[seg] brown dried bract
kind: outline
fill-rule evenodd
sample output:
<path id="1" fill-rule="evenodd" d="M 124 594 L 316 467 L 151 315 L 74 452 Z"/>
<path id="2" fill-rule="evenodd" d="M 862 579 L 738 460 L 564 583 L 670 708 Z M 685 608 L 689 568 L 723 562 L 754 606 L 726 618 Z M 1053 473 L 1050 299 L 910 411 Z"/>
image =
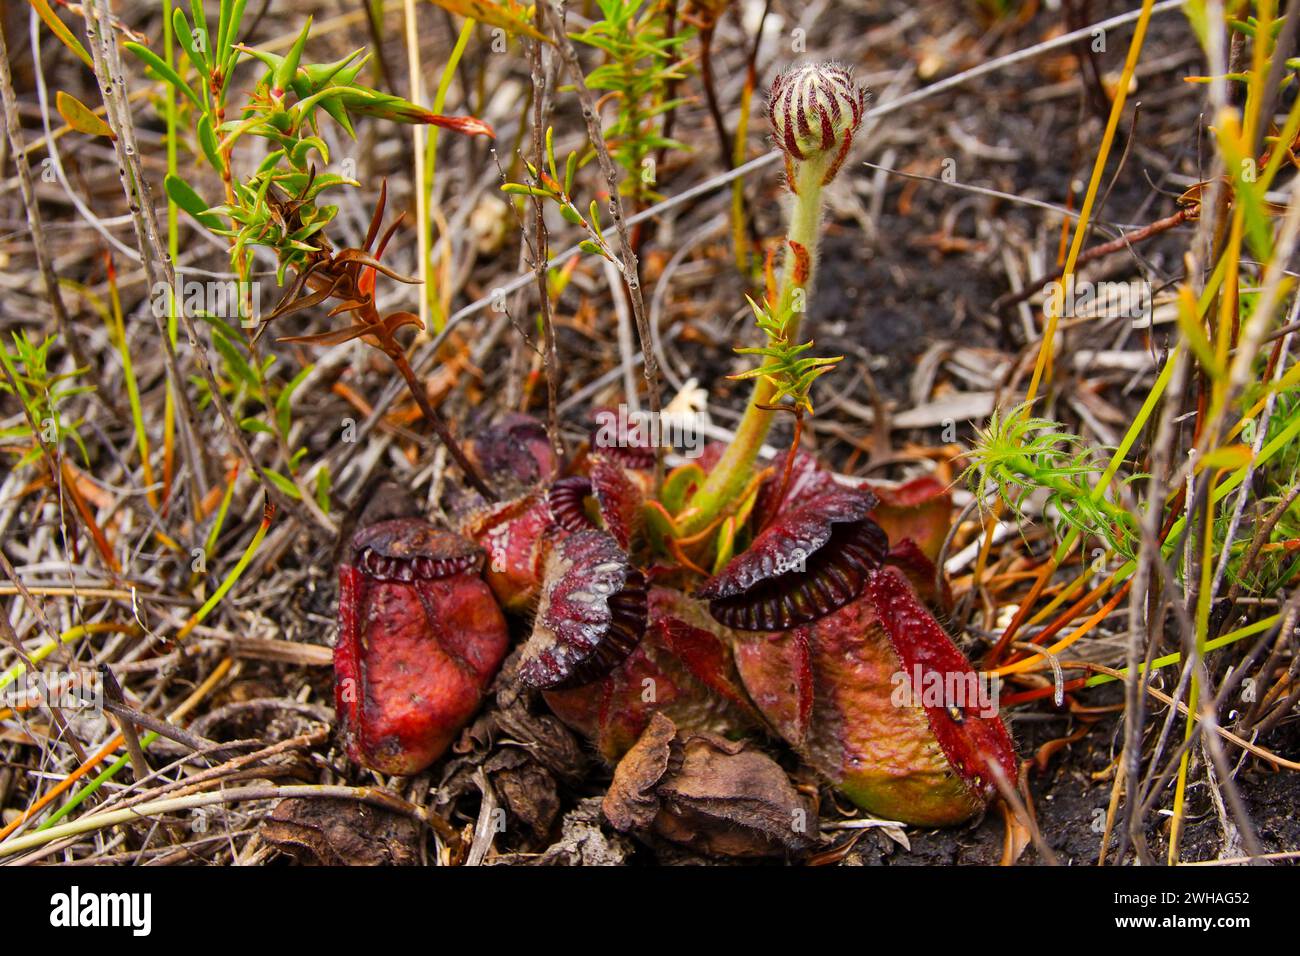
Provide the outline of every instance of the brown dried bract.
<path id="1" fill-rule="evenodd" d="M 655 836 L 712 855 L 746 859 L 797 854 L 812 848 L 817 827 L 815 817 L 796 792 L 782 768 L 769 757 L 743 742 L 734 742 L 712 734 L 679 734 L 672 720 L 657 712 L 642 736 L 617 767 L 610 788 L 601 806 L 605 816 L 616 829 L 646 837 Z"/>

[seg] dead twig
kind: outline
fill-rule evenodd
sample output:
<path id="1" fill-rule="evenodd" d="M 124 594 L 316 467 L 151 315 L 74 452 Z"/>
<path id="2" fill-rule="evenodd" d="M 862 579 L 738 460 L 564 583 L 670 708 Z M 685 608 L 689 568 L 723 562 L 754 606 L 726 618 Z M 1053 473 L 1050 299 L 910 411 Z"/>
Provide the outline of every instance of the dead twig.
<path id="1" fill-rule="evenodd" d="M 660 376 L 641 288 L 638 259 L 630 238 L 628 224 L 619 188 L 619 173 L 608 150 L 593 96 L 588 88 L 576 51 L 565 30 L 563 5 L 558 6 L 551 0 L 545 0 L 544 7 L 551 26 L 551 34 L 573 82 L 592 145 L 609 194 L 608 208 L 620 241 L 621 265 L 624 287 L 631 302 L 644 362 L 643 371 L 647 383 L 649 408 L 653 416 L 658 420 L 662 409 Z M 660 443 L 656 447 L 655 488 L 662 484 L 664 465 L 664 448 Z"/>

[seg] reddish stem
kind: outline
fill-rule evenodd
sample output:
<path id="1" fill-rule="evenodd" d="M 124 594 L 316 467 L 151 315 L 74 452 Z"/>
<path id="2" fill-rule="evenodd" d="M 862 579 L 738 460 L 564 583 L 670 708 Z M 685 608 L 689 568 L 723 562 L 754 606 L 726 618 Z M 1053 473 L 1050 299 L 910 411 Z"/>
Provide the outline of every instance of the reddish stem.
<path id="1" fill-rule="evenodd" d="M 789 486 L 793 467 L 803 429 L 803 418 L 802 409 L 793 410 L 795 420 L 793 436 L 791 443 L 786 455 L 777 495 L 774 500 L 776 504 L 768 518 L 765 525 L 775 518 L 781 509 Z M 769 406 L 775 410 L 790 410 L 785 406 Z"/>
<path id="2" fill-rule="evenodd" d="M 432 425 L 439 438 L 474 488 L 489 501 L 495 501 L 499 498 L 487 483 L 483 475 L 467 456 L 451 432 L 445 419 L 429 400 L 426 392 L 421 386 L 402 349 L 391 339 L 384 343 L 384 350 L 402 375 L 410 392 L 424 416 Z"/>

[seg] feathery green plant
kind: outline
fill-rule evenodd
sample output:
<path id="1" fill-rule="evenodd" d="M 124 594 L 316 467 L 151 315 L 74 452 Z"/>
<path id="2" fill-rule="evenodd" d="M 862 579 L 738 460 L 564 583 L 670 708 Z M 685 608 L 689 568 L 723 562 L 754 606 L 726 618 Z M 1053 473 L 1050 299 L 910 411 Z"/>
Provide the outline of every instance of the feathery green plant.
<path id="1" fill-rule="evenodd" d="M 607 54 L 607 61 L 588 74 L 585 81 L 590 89 L 606 91 L 615 100 L 616 116 L 605 132 L 610 155 L 631 174 L 623 179 L 620 189 L 638 205 L 661 198 L 655 189 L 654 153 L 662 149 L 685 150 L 686 145 L 664 134 L 665 119 L 684 99 L 669 96 L 673 84 L 687 76 L 687 62 L 679 56 L 679 48 L 695 33 L 689 28 L 668 33 L 666 5 L 660 0 L 597 0 L 602 16 L 583 31 L 573 34 L 573 39 Z"/>
<path id="2" fill-rule="evenodd" d="M 55 341 L 55 336 L 48 336 L 38 343 L 31 338 L 25 330 L 11 333 L 12 349 L 0 343 L 0 361 L 8 372 L 8 376 L 0 379 L 0 392 L 14 395 L 30 416 L 14 426 L 0 430 L 0 443 L 19 441 L 17 467 L 28 465 L 39 459 L 48 447 L 60 448 L 68 440 L 77 447 L 84 463 L 89 463 L 88 452 L 78 430 L 82 420 L 66 420 L 61 413 L 63 403 L 75 396 L 93 391 L 90 386 L 72 384 L 85 372 L 84 368 L 55 374 L 49 368 L 50 350 Z M 31 424 L 34 420 L 39 432 L 33 435 Z"/>
<path id="3" fill-rule="evenodd" d="M 1097 479 L 1106 469 L 1107 448 L 1092 445 L 1052 420 L 1030 416 L 1030 403 L 1023 403 L 1008 411 L 994 409 L 986 428 L 979 429 L 964 477 L 981 508 L 999 497 L 1017 520 L 1028 524 L 1032 520 L 1024 510 L 1029 498 L 1036 493 L 1046 493 L 1046 503 L 1056 514 L 1058 538 L 1070 530 L 1100 536 L 1114 552 L 1130 559 L 1136 552 L 1140 531 L 1135 516 L 1115 500 L 1112 488 L 1096 495 Z M 1142 476 L 1132 475 L 1125 480 L 1132 481 Z"/>

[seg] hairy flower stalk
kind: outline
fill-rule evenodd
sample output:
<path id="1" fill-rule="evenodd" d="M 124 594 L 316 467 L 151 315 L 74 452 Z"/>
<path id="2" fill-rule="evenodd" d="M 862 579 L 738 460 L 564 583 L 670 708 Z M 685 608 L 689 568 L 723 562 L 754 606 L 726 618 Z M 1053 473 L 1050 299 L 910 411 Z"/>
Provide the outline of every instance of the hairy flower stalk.
<path id="1" fill-rule="evenodd" d="M 771 314 L 784 318 L 787 340 L 795 340 L 817 261 L 824 187 L 831 182 L 843 164 L 862 119 L 867 92 L 853 83 L 850 72 L 834 64 L 810 64 L 782 73 L 774 82 L 769 95 L 769 119 L 776 144 L 783 152 L 792 200 L 781 273 Z M 684 533 L 693 534 L 707 527 L 728 504 L 734 502 L 751 478 L 754 462 L 771 426 L 776 387 L 769 378 L 759 375 L 736 435 L 724 455 L 691 500 L 683 522 Z"/>

